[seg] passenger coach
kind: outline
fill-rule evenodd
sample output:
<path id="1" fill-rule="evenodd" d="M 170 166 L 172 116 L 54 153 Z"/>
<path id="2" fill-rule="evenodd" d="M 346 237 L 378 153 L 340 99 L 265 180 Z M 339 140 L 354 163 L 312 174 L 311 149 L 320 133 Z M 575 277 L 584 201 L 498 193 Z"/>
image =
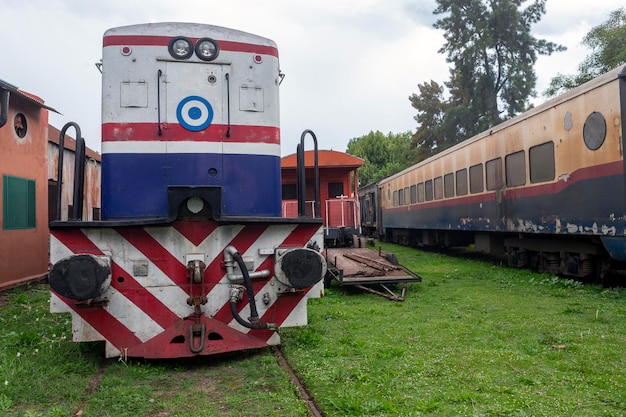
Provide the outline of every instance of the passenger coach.
<path id="1" fill-rule="evenodd" d="M 626 68 L 617 68 L 521 115 L 496 126 L 378 183 L 382 216 L 382 232 L 385 238 L 403 244 L 457 246 L 475 244 L 477 250 L 492 253 L 508 252 L 509 262 L 517 266 L 533 266 L 540 270 L 576 276 L 603 276 L 612 261 L 626 261 L 626 204 L 624 168 L 624 114 L 626 110 Z"/>

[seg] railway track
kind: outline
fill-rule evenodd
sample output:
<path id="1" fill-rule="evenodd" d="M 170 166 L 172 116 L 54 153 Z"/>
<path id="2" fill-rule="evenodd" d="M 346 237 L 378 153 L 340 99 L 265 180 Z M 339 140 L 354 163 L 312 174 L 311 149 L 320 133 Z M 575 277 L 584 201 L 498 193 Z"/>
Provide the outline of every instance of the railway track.
<path id="1" fill-rule="evenodd" d="M 296 373 L 287 360 L 279 346 L 274 346 L 271 348 L 280 365 L 288 374 L 291 381 L 297 389 L 300 399 L 304 402 L 308 409 L 310 417 L 324 417 L 324 414 L 322 413 L 314 399 L 307 389 L 303 382 Z"/>
<path id="2" fill-rule="evenodd" d="M 272 346 L 271 350 L 278 363 L 288 376 L 290 381 L 296 388 L 298 397 L 307 407 L 309 417 L 324 417 L 324 415 L 318 406 L 314 398 L 309 392 L 303 382 L 289 363 L 279 346 Z M 79 404 L 75 407 L 71 415 L 74 417 L 82 417 L 84 408 L 90 397 L 96 394 L 106 369 L 111 361 L 103 360 L 100 364 L 96 372 L 91 379 L 85 391 L 82 399 Z"/>

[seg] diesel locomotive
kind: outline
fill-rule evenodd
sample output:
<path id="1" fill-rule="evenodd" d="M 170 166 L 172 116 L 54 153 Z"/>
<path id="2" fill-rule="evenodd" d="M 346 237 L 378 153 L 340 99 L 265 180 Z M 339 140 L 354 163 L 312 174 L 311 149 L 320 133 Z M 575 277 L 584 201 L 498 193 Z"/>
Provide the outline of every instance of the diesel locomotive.
<path id="1" fill-rule="evenodd" d="M 105 341 L 105 357 L 175 358 L 217 354 L 278 344 L 280 327 L 306 325 L 307 299 L 322 296 L 326 262 L 320 252 L 324 239 L 321 219 L 281 217 L 279 86 L 282 79 L 277 46 L 273 41 L 256 35 L 212 25 L 181 23 L 150 23 L 110 29 L 104 33 L 102 64 L 102 204 L 100 220 L 85 221 L 78 217 L 51 222 L 50 258 L 53 265 L 49 275 L 52 313 L 71 313 L 73 341 Z"/>

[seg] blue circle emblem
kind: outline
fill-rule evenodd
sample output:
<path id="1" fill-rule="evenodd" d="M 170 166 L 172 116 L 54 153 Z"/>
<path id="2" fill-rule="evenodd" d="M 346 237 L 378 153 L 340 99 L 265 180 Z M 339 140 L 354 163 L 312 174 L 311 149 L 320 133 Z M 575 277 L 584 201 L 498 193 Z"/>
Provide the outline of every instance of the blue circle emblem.
<path id="1" fill-rule="evenodd" d="M 214 114 L 212 107 L 207 100 L 199 96 L 189 96 L 180 101 L 177 107 L 176 114 L 179 123 L 186 129 L 192 131 L 200 131 L 206 128 L 211 124 Z"/>

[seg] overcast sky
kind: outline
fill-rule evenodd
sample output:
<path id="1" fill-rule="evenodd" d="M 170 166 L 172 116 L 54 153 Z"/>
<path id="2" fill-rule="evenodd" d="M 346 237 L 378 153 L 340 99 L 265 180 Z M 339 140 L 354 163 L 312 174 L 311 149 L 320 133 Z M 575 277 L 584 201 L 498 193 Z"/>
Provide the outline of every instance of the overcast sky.
<path id="1" fill-rule="evenodd" d="M 230 0 L 218 2 L 209 0 L 122 0 L 96 1 L 74 0 L 0 0 L 0 52 L 0 79 L 38 96 L 63 115 L 51 114 L 50 122 L 60 130 L 67 121 L 78 122 L 88 147 L 100 152 L 100 74 L 95 65 L 101 58 L 102 35 L 107 28 L 140 23 L 166 21 L 197 22 L 233 28 L 270 38 L 278 44 L 281 69 L 287 75 L 281 87 L 282 156 L 294 153 L 303 130 L 312 129 L 317 136 L 320 149 L 346 150 L 348 140 L 375 131 L 399 133 L 416 130 L 415 112 L 407 99 L 422 82 L 433 80 L 441 84 L 448 79 L 448 65 L 437 51 L 444 43 L 443 34 L 431 26 L 440 16 L 433 15 L 435 0 Z M 537 92 L 541 93 L 557 73 L 574 73 L 578 64 L 589 52 L 580 45 L 583 36 L 593 27 L 607 20 L 609 13 L 620 6 L 616 0 L 595 0 L 591 3 L 566 0 L 547 0 L 547 12 L 539 23 L 532 27 L 533 36 L 565 45 L 569 50 L 546 57 L 540 57 L 535 67 L 538 78 Z M 309 137 L 306 149 L 313 147 Z"/>

